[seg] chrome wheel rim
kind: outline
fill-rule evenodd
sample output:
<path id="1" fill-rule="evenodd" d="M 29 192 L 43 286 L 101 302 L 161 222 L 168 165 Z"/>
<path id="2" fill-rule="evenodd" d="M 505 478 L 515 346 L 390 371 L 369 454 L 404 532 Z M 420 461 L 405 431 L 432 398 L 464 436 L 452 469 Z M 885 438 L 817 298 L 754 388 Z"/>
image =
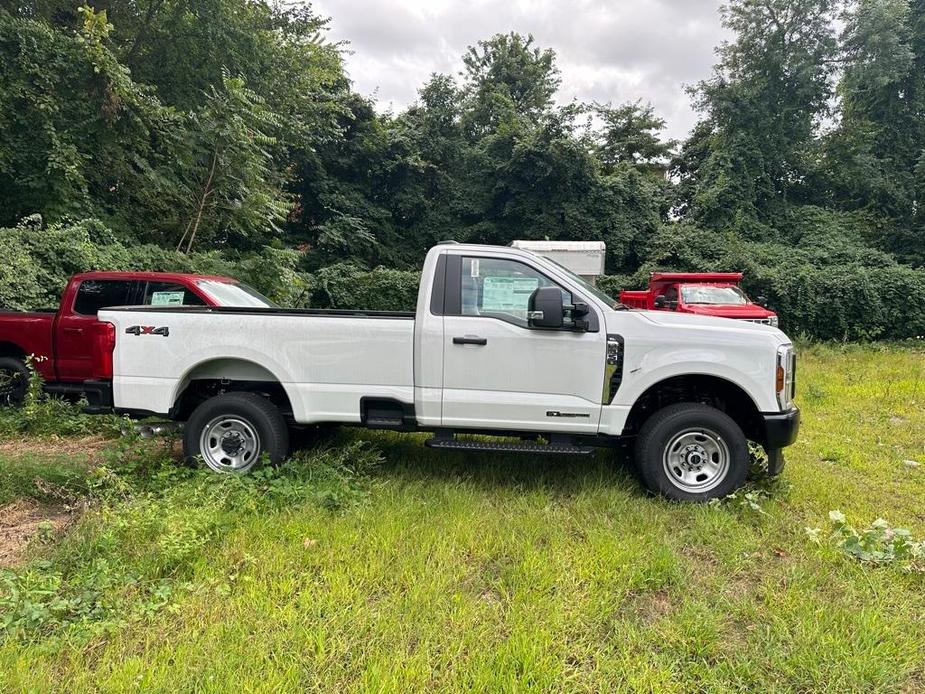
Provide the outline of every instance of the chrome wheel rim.
<path id="1" fill-rule="evenodd" d="M 247 471 L 257 463 L 261 449 L 259 437 L 254 427 L 247 421 L 239 417 L 225 415 L 212 420 L 203 428 L 200 440 L 200 451 L 206 465 L 214 471 L 226 473 L 242 473 Z"/>
<path id="2" fill-rule="evenodd" d="M 691 428 L 676 434 L 665 447 L 663 455 L 663 466 L 665 473 L 674 485 L 685 492 L 700 493 L 712 490 L 722 482 L 728 473 L 730 465 L 730 455 L 728 446 L 721 436 L 711 430 L 704 428 Z"/>

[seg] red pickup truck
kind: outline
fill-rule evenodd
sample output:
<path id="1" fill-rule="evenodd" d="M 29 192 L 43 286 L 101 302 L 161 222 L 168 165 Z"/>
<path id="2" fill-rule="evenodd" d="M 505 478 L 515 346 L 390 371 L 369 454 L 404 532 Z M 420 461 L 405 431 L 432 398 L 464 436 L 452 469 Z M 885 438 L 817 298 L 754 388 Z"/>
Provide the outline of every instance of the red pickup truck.
<path id="1" fill-rule="evenodd" d="M 0 406 L 19 404 L 25 395 L 28 378 L 26 356 L 36 356 L 35 367 L 44 380 L 45 390 L 55 394 L 85 396 L 91 409 L 104 410 L 111 406 L 107 380 L 112 379 L 112 352 L 115 338 L 111 324 L 97 320 L 97 312 L 104 307 L 130 305 L 165 305 L 266 307 L 275 305 L 255 290 L 229 277 L 173 273 L 137 272 L 90 272 L 73 276 L 64 290 L 58 310 L 32 312 L 0 312 Z"/>
<path id="2" fill-rule="evenodd" d="M 650 278 L 648 291 L 620 291 L 620 302 L 629 307 L 653 310 L 664 310 L 744 320 L 778 327 L 778 318 L 776 314 L 759 303 L 752 302 L 739 286 L 743 273 L 653 273 Z"/>

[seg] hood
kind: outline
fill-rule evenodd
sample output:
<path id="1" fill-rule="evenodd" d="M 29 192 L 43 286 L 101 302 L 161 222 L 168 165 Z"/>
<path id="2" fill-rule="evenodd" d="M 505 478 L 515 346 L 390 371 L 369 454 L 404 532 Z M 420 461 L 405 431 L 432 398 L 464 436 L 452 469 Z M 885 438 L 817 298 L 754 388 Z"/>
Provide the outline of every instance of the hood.
<path id="1" fill-rule="evenodd" d="M 743 305 L 723 305 L 719 304 L 703 305 L 684 305 L 684 311 L 696 315 L 704 315 L 736 319 L 763 319 L 777 314 L 757 304 L 750 303 Z"/>
<path id="2" fill-rule="evenodd" d="M 653 324 L 673 328 L 696 328 L 754 333 L 762 333 L 769 335 L 776 336 L 781 343 L 789 343 L 790 341 L 782 331 L 768 325 L 739 320 L 732 320 L 728 318 L 692 313 L 680 313 L 656 310 L 637 310 L 633 311 Z"/>

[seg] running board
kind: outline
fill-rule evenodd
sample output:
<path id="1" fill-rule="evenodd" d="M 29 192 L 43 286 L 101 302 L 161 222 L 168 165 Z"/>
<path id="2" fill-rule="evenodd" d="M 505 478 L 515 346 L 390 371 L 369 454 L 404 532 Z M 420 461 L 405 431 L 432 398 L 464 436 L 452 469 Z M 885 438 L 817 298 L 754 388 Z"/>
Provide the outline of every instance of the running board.
<path id="1" fill-rule="evenodd" d="M 431 448 L 447 450 L 460 450 L 482 452 L 526 453 L 556 455 L 587 455 L 593 452 L 593 447 L 559 443 L 542 444 L 530 442 L 504 442 L 464 441 L 436 436 L 425 441 L 425 445 Z"/>

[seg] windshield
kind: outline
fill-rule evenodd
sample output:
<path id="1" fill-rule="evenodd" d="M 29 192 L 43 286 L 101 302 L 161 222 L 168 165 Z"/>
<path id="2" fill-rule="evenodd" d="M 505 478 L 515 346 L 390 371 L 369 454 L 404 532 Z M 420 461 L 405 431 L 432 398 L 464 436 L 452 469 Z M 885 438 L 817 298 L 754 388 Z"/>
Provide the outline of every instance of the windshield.
<path id="1" fill-rule="evenodd" d="M 745 305 L 749 303 L 747 296 L 738 287 L 730 286 L 688 285 L 683 285 L 680 290 L 683 303 L 689 305 L 703 304 L 710 305 Z"/>
<path id="2" fill-rule="evenodd" d="M 585 280 L 560 263 L 550 258 L 543 256 L 547 260 L 551 262 L 559 268 L 573 281 L 595 297 L 604 302 L 611 308 L 625 308 L 625 307 L 601 290 Z"/>
<path id="3" fill-rule="evenodd" d="M 240 283 L 223 282 L 212 280 L 199 280 L 196 285 L 201 289 L 220 306 L 233 307 L 258 308 L 279 307 L 275 303 L 247 285 Z"/>

